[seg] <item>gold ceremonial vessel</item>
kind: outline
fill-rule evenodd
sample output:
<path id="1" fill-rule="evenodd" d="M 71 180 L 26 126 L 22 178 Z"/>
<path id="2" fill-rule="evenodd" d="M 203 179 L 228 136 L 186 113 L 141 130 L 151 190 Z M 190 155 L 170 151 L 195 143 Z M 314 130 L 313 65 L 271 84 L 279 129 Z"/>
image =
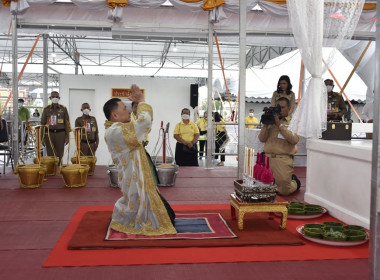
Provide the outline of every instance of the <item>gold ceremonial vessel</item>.
<path id="1" fill-rule="evenodd" d="M 52 176 L 56 175 L 57 168 L 59 160 L 59 158 L 55 156 L 44 156 L 40 158 L 40 164 L 45 165 L 47 170 L 46 172 L 46 176 Z M 38 164 L 38 158 L 34 158 L 34 163 L 37 164 Z"/>
<path id="2" fill-rule="evenodd" d="M 80 156 L 79 163 L 77 161 L 77 156 L 76 158 L 75 156 L 71 158 L 71 162 L 74 164 L 82 164 L 86 165 L 86 163 L 89 167 L 88 175 L 90 175 L 90 176 L 94 174 L 95 167 L 96 161 L 97 163 L 97 158 L 94 156 Z"/>
<path id="3" fill-rule="evenodd" d="M 25 165 L 18 165 L 14 173 L 19 175 L 18 176 L 18 177 L 21 188 L 37 188 L 41 186 L 45 176 L 46 172 L 46 167 L 38 164 L 27 164 Z"/>
<path id="4" fill-rule="evenodd" d="M 70 165 L 62 165 L 59 171 L 60 174 L 61 172 L 66 187 L 82 187 L 86 185 L 88 173 L 89 171 L 89 167 L 88 165 L 80 164 L 72 164 Z"/>

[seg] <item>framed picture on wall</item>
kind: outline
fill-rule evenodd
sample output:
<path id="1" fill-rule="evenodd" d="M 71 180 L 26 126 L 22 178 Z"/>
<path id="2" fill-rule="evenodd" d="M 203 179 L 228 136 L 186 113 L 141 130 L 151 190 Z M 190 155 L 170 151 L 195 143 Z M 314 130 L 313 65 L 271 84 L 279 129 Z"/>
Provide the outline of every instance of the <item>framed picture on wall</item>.
<path id="1" fill-rule="evenodd" d="M 130 99 L 131 93 L 131 89 L 129 88 L 111 88 L 111 98 L 129 99 Z M 143 93 L 144 98 L 145 96 L 145 89 L 141 89 Z"/>

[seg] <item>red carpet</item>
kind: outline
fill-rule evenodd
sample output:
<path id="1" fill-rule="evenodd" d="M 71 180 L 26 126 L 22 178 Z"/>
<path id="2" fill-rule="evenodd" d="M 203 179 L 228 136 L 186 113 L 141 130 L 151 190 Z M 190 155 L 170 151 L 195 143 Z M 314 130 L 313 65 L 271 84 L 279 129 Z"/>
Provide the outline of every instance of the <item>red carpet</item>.
<path id="1" fill-rule="evenodd" d="M 304 245 L 303 241 L 287 230 L 281 230 L 277 221 L 267 219 L 268 214 L 260 213 L 253 214 L 248 216 L 244 225 L 246 230 L 242 231 L 238 230 L 236 221 L 231 220 L 230 209 L 206 210 L 194 210 L 184 213 L 181 210 L 176 213 L 177 217 L 184 215 L 190 215 L 217 216 L 218 219 L 210 225 L 218 232 L 202 234 L 197 233 L 198 238 L 193 237 L 194 234 L 179 234 L 173 238 L 167 238 L 168 236 L 164 235 L 157 239 L 153 239 L 146 237 L 136 239 L 122 240 L 105 240 L 105 232 L 107 231 L 112 211 L 89 211 L 84 215 L 79 224 L 68 245 L 68 249 L 96 249 L 127 248 L 146 248 L 159 247 L 164 248 L 173 247 L 177 248 L 190 247 L 215 247 L 265 245 Z M 176 226 L 177 230 L 181 231 L 181 219 L 176 219 Z M 225 236 L 231 237 L 231 230 L 237 234 L 239 238 L 220 238 Z M 221 219 L 215 212 L 218 212 L 225 220 Z M 123 233 L 118 233 L 117 236 L 121 235 L 123 238 Z M 180 237 L 184 235 L 184 239 Z M 195 228 L 191 227 L 192 231 Z"/>
<path id="2" fill-rule="evenodd" d="M 228 226 L 221 214 L 217 213 L 176 213 L 175 226 L 177 233 L 175 234 L 157 235 L 149 236 L 129 234 L 116 231 L 109 226 L 104 240 L 111 241 L 128 241 L 128 243 L 133 240 L 151 240 L 158 241 L 156 240 L 189 239 L 202 239 L 225 238 L 234 238 L 238 237 L 234 233 Z M 86 215 L 90 214 L 94 214 L 93 220 L 99 224 L 99 219 L 97 215 L 100 211 L 94 211 L 90 212 L 87 212 Z M 105 220 L 110 220 L 113 212 L 109 210 L 107 218 L 107 215 Z M 83 217 L 81 224 L 83 224 Z"/>
<path id="3" fill-rule="evenodd" d="M 95 206 L 93 207 L 80 207 L 58 242 L 43 265 L 43 267 L 80 266 L 102 266 L 125 265 L 154 264 L 195 263 L 216 263 L 239 262 L 266 261 L 314 260 L 333 259 L 363 259 L 368 258 L 368 243 L 354 247 L 336 247 L 317 244 L 305 240 L 306 245 L 302 246 L 259 246 L 253 247 L 247 246 L 241 247 L 201 247 L 179 248 L 112 249 L 94 250 L 68 250 L 67 247 L 70 239 L 77 228 L 84 214 L 89 211 L 109 211 L 113 209 L 113 206 Z M 174 210 L 178 211 L 195 210 L 206 210 L 229 209 L 229 205 L 174 205 Z M 287 229 L 296 234 L 296 227 L 306 222 L 299 220 L 288 220 Z M 312 222 L 337 221 L 328 215 L 324 215 L 323 217 L 314 220 Z"/>

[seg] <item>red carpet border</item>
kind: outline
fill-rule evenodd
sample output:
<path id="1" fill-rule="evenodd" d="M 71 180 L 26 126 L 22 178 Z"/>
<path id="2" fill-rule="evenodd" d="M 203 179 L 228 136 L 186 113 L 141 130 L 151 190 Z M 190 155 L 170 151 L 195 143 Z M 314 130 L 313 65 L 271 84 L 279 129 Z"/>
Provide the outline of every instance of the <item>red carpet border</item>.
<path id="1" fill-rule="evenodd" d="M 306 245 L 302 246 L 263 246 L 223 247 L 162 248 L 126 249 L 79 250 L 68 250 L 67 248 L 69 241 L 79 224 L 84 214 L 89 211 L 109 211 L 113 209 L 113 206 L 86 206 L 77 208 L 78 210 L 53 249 L 42 267 L 65 267 L 94 266 L 137 265 L 160 264 L 199 263 L 218 263 L 241 262 L 268 261 L 285 261 L 343 259 L 364 259 L 368 258 L 368 243 L 353 247 L 339 247 L 316 244 L 310 241 L 305 240 Z M 220 205 L 173 205 L 174 211 L 207 210 L 229 209 L 230 206 L 226 204 Z M 296 227 L 310 221 L 300 220 L 288 220 L 287 227 L 288 230 L 300 236 L 296 231 Z M 317 219 L 311 220 L 317 224 L 326 221 L 338 221 L 327 214 Z"/>

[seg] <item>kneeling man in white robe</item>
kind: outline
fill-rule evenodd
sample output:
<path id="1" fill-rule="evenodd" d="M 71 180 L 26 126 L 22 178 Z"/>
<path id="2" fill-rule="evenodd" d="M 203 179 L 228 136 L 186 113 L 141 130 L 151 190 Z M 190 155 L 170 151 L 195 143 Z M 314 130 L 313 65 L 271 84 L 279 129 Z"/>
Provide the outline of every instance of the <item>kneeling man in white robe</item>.
<path id="1" fill-rule="evenodd" d="M 124 102 L 117 98 L 111 99 L 105 103 L 103 110 L 107 119 L 105 123 L 105 140 L 118 171 L 118 183 L 121 189 L 123 195 L 115 204 L 110 226 L 114 230 L 128 234 L 149 235 L 156 235 L 175 234 L 176 230 L 173 225 L 175 215 L 169 204 L 160 195 L 154 182 L 152 174 L 142 142 L 150 131 L 153 118 L 152 107 L 144 102 L 144 97 L 142 92 L 137 85 L 131 85 L 131 100 L 138 104 L 136 121 L 132 122 L 130 116 L 131 112 L 127 108 Z"/>

